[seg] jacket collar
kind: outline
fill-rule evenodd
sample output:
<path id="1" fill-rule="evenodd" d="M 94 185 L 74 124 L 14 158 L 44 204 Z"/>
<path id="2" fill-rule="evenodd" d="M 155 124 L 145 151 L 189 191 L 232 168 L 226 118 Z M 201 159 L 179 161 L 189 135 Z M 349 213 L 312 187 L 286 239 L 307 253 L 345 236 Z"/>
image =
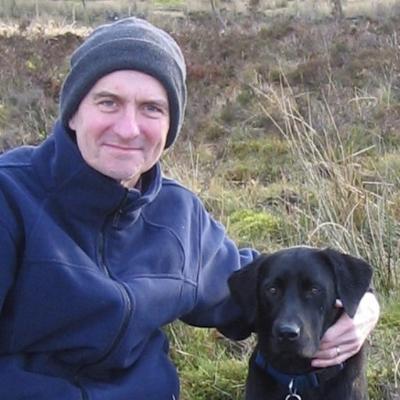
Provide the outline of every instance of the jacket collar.
<path id="1" fill-rule="evenodd" d="M 136 219 L 141 208 L 154 200 L 161 188 L 162 177 L 159 162 L 151 170 L 142 175 L 141 190 L 133 189 L 127 189 L 118 182 L 93 169 L 84 161 L 76 144 L 59 121 L 55 125 L 52 134 L 34 151 L 32 163 L 39 175 L 41 181 L 49 195 L 62 206 L 66 208 L 71 215 L 86 220 L 97 219 L 113 213 L 119 209 L 119 213 L 129 215 L 131 222 Z"/>

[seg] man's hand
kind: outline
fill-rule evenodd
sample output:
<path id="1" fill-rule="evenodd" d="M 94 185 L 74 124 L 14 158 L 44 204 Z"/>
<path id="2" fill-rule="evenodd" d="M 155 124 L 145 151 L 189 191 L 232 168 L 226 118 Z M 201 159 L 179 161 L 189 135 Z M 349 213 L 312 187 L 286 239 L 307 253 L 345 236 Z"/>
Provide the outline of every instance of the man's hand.
<path id="1" fill-rule="evenodd" d="M 340 364 L 358 352 L 366 339 L 375 326 L 379 318 L 380 308 L 377 300 L 374 294 L 367 292 L 362 298 L 360 302 L 355 315 L 352 319 L 345 313 L 339 318 L 337 322 L 326 331 L 320 343 L 320 347 L 313 359 L 312 366 L 317 367 L 326 367 Z M 335 306 L 339 307 L 344 307 L 338 299 Z"/>

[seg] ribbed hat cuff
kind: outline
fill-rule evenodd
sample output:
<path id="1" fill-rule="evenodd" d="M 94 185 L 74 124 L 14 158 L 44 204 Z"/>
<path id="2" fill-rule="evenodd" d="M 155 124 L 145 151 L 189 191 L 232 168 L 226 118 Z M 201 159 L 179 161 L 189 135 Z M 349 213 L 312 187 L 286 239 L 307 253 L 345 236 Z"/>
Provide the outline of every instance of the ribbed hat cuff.
<path id="1" fill-rule="evenodd" d="M 186 87 L 181 83 L 185 81 L 180 68 L 172 56 L 154 43 L 145 40 L 128 38 L 110 40 L 91 49 L 75 62 L 62 87 L 60 101 L 60 112 L 62 124 L 67 127 L 71 118 L 77 110 L 82 100 L 101 77 L 118 70 L 136 70 L 150 75 L 159 80 L 166 90 L 169 103 L 170 125 L 165 148 L 169 147 L 173 143 L 181 128 L 186 100 Z"/>

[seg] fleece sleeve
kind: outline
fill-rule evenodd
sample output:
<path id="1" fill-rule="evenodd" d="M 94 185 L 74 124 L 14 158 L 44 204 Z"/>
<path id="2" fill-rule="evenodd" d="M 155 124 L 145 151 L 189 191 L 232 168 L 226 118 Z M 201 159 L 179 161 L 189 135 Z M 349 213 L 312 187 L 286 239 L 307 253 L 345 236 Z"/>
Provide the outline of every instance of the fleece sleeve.
<path id="1" fill-rule="evenodd" d="M 231 298 L 227 282 L 231 274 L 252 261 L 259 254 L 253 249 L 239 249 L 236 245 L 227 235 L 224 227 L 212 218 L 202 205 L 199 212 L 198 234 L 199 248 L 197 284 L 195 307 L 183 320 L 193 325 L 207 327 L 216 327 L 227 336 L 236 339 L 243 339 L 251 333 L 250 327 L 246 325 L 239 308 Z"/>
<path id="2" fill-rule="evenodd" d="M 3 311 L 4 303 L 7 294 L 13 282 L 14 278 L 17 260 L 16 247 L 15 243 L 9 232 L 0 222 L 0 313 Z"/>

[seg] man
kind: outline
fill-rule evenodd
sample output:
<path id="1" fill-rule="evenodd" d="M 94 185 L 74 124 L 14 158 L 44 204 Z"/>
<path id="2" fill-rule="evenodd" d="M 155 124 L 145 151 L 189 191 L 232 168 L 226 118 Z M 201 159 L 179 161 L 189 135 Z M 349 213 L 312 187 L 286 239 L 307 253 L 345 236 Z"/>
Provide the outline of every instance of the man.
<path id="1" fill-rule="evenodd" d="M 177 399 L 180 393 L 177 374 L 168 356 L 168 342 L 160 327 L 179 318 L 195 326 L 216 327 L 229 337 L 240 339 L 251 333 L 229 295 L 227 280 L 233 271 L 253 260 L 258 252 L 248 249 L 239 250 L 227 236 L 222 226 L 212 219 L 196 196 L 178 183 L 162 176 L 159 163 L 163 150 L 173 144 L 181 128 L 186 101 L 185 65 L 181 50 L 167 33 L 140 19 L 130 18 L 96 29 L 72 55 L 71 67 L 61 91 L 59 117 L 52 134 L 39 147 L 20 147 L 0 157 L 0 335 L 0 399 L 115 400 L 146 400 Z M 334 365 L 355 354 L 375 324 L 379 314 L 379 308 L 374 295 L 366 294 L 353 321 L 344 315 L 325 337 L 315 362 L 317 366 Z"/>

